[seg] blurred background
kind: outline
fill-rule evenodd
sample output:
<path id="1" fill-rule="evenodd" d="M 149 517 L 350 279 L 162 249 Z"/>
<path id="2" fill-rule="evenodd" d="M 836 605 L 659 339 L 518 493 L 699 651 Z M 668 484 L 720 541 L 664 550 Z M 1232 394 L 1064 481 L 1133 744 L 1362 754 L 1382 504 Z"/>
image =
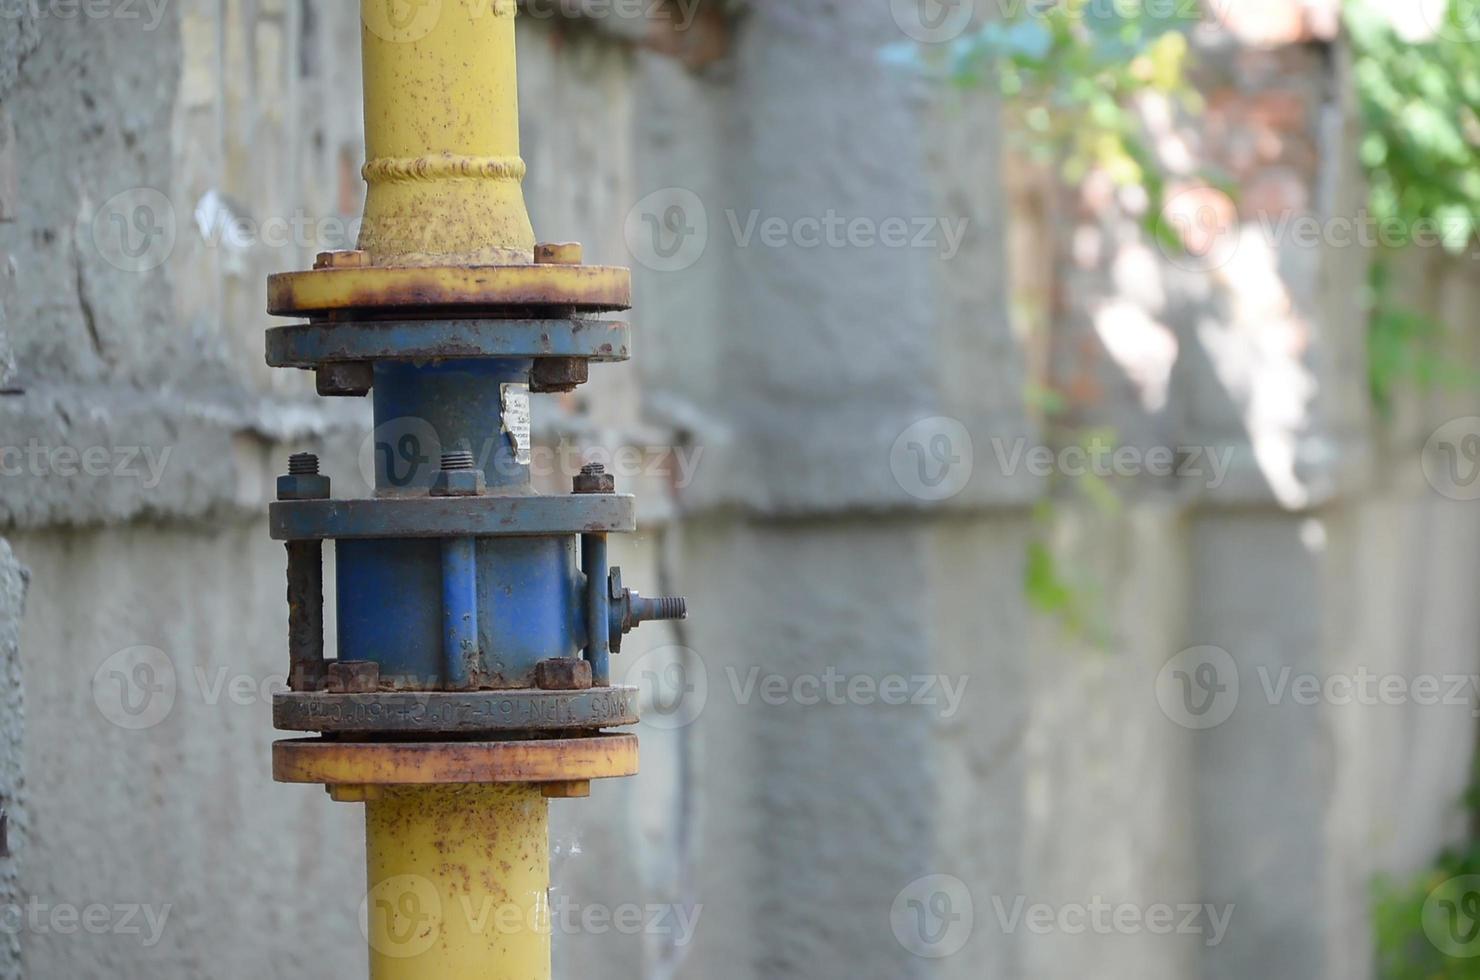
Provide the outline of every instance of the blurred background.
<path id="1" fill-rule="evenodd" d="M 1455 978 L 1480 975 L 1480 859 L 1469 791 L 1480 697 L 1480 374 L 1475 226 L 1480 219 L 1480 1 L 1409 0 L 527 0 L 519 28 L 526 191 L 540 240 L 582 240 L 587 260 L 634 269 L 634 364 L 600 368 L 576 395 L 538 397 L 534 420 L 554 488 L 587 458 L 605 459 L 640 503 L 641 534 L 612 544 L 630 579 L 689 595 L 691 619 L 634 633 L 616 670 L 644 690 L 643 774 L 554 805 L 556 975 L 661 978 Z M 363 198 L 358 5 L 330 0 L 0 0 L 0 978 L 344 978 L 364 975 L 362 814 L 316 789 L 270 782 L 271 696 L 286 672 L 283 547 L 269 540 L 265 509 L 290 451 L 320 452 L 341 496 L 368 493 L 369 404 L 314 397 L 311 376 L 264 366 L 265 277 L 353 243 Z"/>

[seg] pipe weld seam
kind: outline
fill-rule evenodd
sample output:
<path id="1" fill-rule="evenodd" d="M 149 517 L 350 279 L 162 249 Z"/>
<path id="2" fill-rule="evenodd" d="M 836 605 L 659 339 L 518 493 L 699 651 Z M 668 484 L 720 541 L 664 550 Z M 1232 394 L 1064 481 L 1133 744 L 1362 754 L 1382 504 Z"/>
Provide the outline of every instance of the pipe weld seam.
<path id="1" fill-rule="evenodd" d="M 367 161 L 362 169 L 362 176 L 369 183 L 471 179 L 522 180 L 526 173 L 526 163 L 518 156 L 500 157 L 444 154 L 439 156 L 411 158 L 380 158 Z"/>

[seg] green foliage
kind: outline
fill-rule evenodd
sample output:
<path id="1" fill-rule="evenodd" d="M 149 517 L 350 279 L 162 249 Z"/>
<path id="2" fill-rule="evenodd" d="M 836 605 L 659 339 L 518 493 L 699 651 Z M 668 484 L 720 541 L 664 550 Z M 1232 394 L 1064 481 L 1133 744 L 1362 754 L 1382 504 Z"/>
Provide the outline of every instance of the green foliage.
<path id="1" fill-rule="evenodd" d="M 1114 4 L 1071 2 L 1035 3 L 1009 11 L 1008 21 L 991 23 L 961 40 L 951 52 L 950 76 L 961 85 L 992 84 L 1003 94 L 1009 116 L 1008 139 L 1038 162 L 1059 167 L 1066 182 L 1078 183 L 1093 169 L 1102 170 L 1122 185 L 1141 185 L 1148 192 L 1147 229 L 1153 236 L 1163 232 L 1152 219 L 1162 211 L 1165 178 L 1144 138 L 1133 104 L 1139 95 L 1159 93 L 1196 112 L 1201 101 L 1184 76 L 1190 48 L 1186 33 L 1197 21 L 1198 5 L 1177 0 L 1129 0 Z"/>
<path id="2" fill-rule="evenodd" d="M 1468 248 L 1480 223 L 1480 27 L 1480 0 L 1450 0 L 1444 24 L 1433 39 L 1411 44 L 1399 37 L 1380 13 L 1361 0 L 1351 0 L 1345 13 L 1354 51 L 1353 75 L 1365 130 L 1360 152 L 1372 185 L 1370 205 L 1384 245 L 1437 244 L 1456 254 Z"/>
<path id="3" fill-rule="evenodd" d="M 1464 952 L 1479 948 L 1480 940 L 1467 936 L 1480 921 L 1474 902 L 1474 876 L 1480 876 L 1480 840 L 1471 839 L 1466 845 L 1445 850 L 1431 868 L 1405 881 L 1382 875 L 1373 885 L 1373 919 L 1377 950 L 1377 974 L 1380 980 L 1480 980 L 1480 957 L 1459 957 L 1448 955 L 1425 932 L 1425 912 L 1430 912 L 1430 925 L 1445 928 L 1447 913 L 1458 912 L 1461 936 L 1451 936 Z M 1464 805 L 1473 825 L 1480 808 L 1480 763 L 1476 768 L 1477 779 L 1465 795 Z M 1453 904 L 1446 910 L 1445 900 Z M 1432 921 L 1436 912 L 1440 921 Z"/>
<path id="4" fill-rule="evenodd" d="M 968 87 L 990 86 L 1003 95 L 1009 141 L 1037 162 L 1058 169 L 1066 181 L 1077 184 L 1094 168 L 1108 173 L 1118 184 L 1144 186 L 1149 197 L 1144 222 L 1149 233 L 1162 238 L 1170 232 L 1159 220 L 1164 196 L 1164 176 L 1144 140 L 1134 101 L 1144 94 L 1159 93 L 1191 111 L 1200 110 L 1199 98 L 1184 77 L 1189 50 L 1187 33 L 1202 16 L 1196 0 L 1124 0 L 1111 4 L 1071 0 L 1020 0 L 1006 9 L 1003 21 L 989 23 L 946 46 L 926 49 L 913 45 L 897 45 L 885 50 L 884 59 Z M 1096 583 L 1058 560 L 1052 544 L 1060 487 L 1054 485 L 1035 510 L 1035 533 L 1026 555 L 1025 592 L 1033 607 L 1058 619 L 1069 631 L 1104 647 L 1110 641 Z M 1102 514 L 1117 512 L 1121 502 L 1111 485 L 1092 473 L 1073 480 L 1073 489 Z M 1078 444 L 1092 450 L 1114 448 L 1115 434 L 1106 430 L 1060 427 L 1054 434 L 1057 445 Z M 1028 399 L 1051 425 L 1064 407 L 1058 395 L 1038 386 L 1029 390 Z M 1175 236 L 1167 243 L 1180 248 Z"/>
<path id="5" fill-rule="evenodd" d="M 1443 325 L 1420 312 L 1397 305 L 1390 293 L 1389 249 L 1436 246 L 1456 255 L 1471 249 L 1480 221 L 1480 0 L 1451 0 L 1435 37 L 1416 43 L 1399 38 L 1384 15 L 1362 0 L 1350 0 L 1345 17 L 1354 52 L 1353 75 L 1364 128 L 1360 156 L 1371 186 L 1369 207 L 1378 243 L 1370 279 L 1371 314 L 1368 326 L 1369 384 L 1374 403 L 1386 414 L 1398 389 L 1410 385 L 1423 392 L 1438 386 L 1475 385 L 1477 374 L 1445 357 Z"/>

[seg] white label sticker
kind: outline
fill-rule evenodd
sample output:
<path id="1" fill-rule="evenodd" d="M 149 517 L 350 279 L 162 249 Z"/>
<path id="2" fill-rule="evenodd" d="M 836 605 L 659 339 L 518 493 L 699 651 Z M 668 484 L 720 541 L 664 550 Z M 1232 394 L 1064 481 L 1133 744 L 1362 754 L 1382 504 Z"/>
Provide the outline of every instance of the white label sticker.
<path id="1" fill-rule="evenodd" d="M 502 423 L 504 431 L 508 433 L 514 446 L 516 463 L 527 467 L 531 462 L 531 417 L 529 388 L 527 384 L 506 383 L 501 386 Z"/>

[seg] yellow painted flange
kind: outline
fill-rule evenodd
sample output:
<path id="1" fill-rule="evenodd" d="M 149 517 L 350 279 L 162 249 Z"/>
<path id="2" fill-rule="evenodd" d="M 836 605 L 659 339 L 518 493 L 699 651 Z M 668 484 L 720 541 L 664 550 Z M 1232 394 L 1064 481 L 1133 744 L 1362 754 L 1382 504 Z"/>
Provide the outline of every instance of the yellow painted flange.
<path id="1" fill-rule="evenodd" d="M 638 738 L 627 733 L 580 738 L 485 742 L 350 742 L 320 739 L 283 740 L 273 744 L 273 776 L 279 782 L 353 786 L 519 783 L 566 783 L 634 775 L 639 771 Z"/>
<path id="2" fill-rule="evenodd" d="M 313 316 L 353 310 L 395 311 L 436 309 L 469 310 L 534 306 L 571 308 L 582 312 L 605 312 L 631 308 L 631 278 L 629 269 L 619 267 L 547 264 L 500 266 L 389 267 L 329 268 L 279 274 L 269 277 L 269 314 L 281 316 Z"/>

